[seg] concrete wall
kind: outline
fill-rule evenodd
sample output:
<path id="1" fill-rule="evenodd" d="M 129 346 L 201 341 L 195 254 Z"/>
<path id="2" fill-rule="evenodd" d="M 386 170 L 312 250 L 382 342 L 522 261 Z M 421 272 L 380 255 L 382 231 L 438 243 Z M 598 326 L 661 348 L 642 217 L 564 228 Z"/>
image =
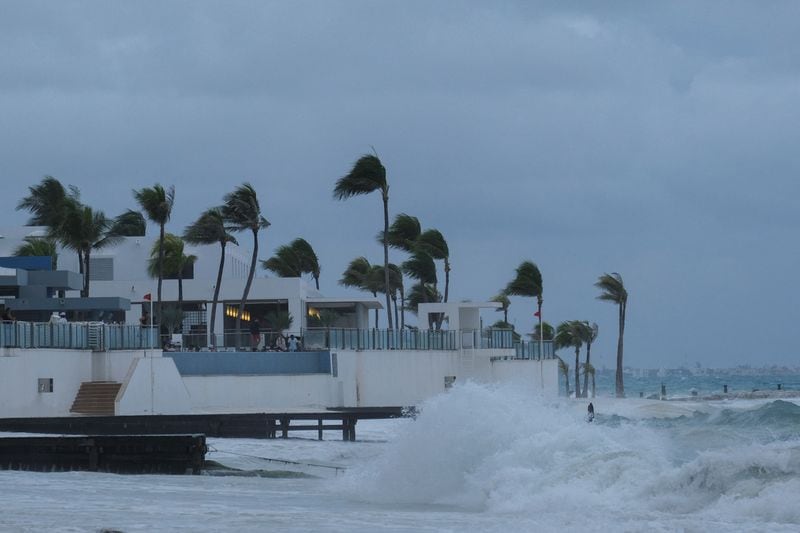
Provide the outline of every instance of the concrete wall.
<path id="1" fill-rule="evenodd" d="M 4 349 L 0 361 L 0 396 L 2 400 L 0 411 L 3 417 L 47 416 L 67 416 L 81 383 L 90 379 L 92 366 L 91 352 L 74 350 Z M 38 378 L 53 378 L 53 392 L 38 392 Z"/>
<path id="2" fill-rule="evenodd" d="M 192 408 L 188 391 L 171 358 L 155 357 L 138 357 L 133 360 L 130 369 L 117 396 L 115 404 L 115 415 L 170 414 L 181 414 L 190 413 Z"/>
<path id="3" fill-rule="evenodd" d="M 296 408 L 323 408 L 336 405 L 336 381 L 328 374 L 308 375 L 256 376 L 234 376 L 230 375 L 212 376 L 190 376 L 182 378 L 190 397 L 193 412 L 240 412 Z"/>
<path id="4" fill-rule="evenodd" d="M 559 388 L 558 359 L 534 360 L 504 359 L 491 362 L 493 380 L 499 382 L 511 382 L 533 387 L 544 395 L 553 397 L 558 396 Z"/>

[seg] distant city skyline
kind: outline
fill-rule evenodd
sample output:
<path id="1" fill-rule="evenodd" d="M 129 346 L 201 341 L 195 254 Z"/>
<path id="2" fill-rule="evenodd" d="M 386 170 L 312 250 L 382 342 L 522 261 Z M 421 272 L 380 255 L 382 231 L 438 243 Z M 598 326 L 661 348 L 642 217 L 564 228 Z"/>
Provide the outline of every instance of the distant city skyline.
<path id="1" fill-rule="evenodd" d="M 338 203 L 332 196 L 334 184 L 360 155 L 376 150 L 388 172 L 391 217 L 406 212 L 443 233 L 451 249 L 451 300 L 488 300 L 506 285 L 523 259 L 536 262 L 543 274 L 545 322 L 579 319 L 598 323 L 601 331 L 591 353 L 598 368 L 615 366 L 617 307 L 596 300 L 595 282 L 602 273 L 621 272 L 630 296 L 625 336 L 625 366 L 656 368 L 700 364 L 713 367 L 799 364 L 792 332 L 800 317 L 798 302 L 800 162 L 795 154 L 800 122 L 800 64 L 795 56 L 800 3 L 759 4 L 510 2 L 498 5 L 457 2 L 271 2 L 68 3 L 5 1 L 0 22 L 0 148 L 3 226 L 22 225 L 29 217 L 14 206 L 45 174 L 80 188 L 83 201 L 113 217 L 135 206 L 131 190 L 159 183 L 176 186 L 175 209 L 167 230 L 177 233 L 241 182 L 253 182 L 271 226 L 260 234 L 261 259 L 298 236 L 310 241 L 321 259 L 320 291 L 331 296 L 358 294 L 336 284 L 350 259 L 363 255 L 376 264 L 383 260 L 375 235 L 383 227 L 380 199 L 371 195 Z M 513 298 L 508 317 L 522 335 L 533 331 L 534 300 Z M 400 262 L 405 255 L 392 250 L 390 260 Z"/>

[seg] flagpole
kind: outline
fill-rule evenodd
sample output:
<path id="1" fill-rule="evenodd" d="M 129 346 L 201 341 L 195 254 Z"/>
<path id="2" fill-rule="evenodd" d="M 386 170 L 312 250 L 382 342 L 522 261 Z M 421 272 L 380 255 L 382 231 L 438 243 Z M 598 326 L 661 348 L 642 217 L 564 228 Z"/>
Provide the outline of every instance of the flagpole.
<path id="1" fill-rule="evenodd" d="M 152 296 L 150 299 L 150 352 L 149 357 L 153 358 L 152 357 L 152 353 L 154 348 L 153 329 L 153 307 Z"/>

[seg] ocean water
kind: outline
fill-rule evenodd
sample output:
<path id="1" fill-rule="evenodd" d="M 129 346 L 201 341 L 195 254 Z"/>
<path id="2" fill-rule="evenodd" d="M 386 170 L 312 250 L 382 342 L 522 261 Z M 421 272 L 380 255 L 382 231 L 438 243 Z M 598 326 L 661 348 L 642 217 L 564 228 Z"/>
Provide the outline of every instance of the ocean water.
<path id="1" fill-rule="evenodd" d="M 204 476 L 127 476 L 86 473 L 0 472 L 3 507 L 0 519 L 1 531 L 98 531 L 104 528 L 126 531 L 360 531 L 800 531 L 800 401 L 791 398 L 667 401 L 599 397 L 593 400 L 597 415 L 593 423 L 585 422 L 587 400 L 544 399 L 518 388 L 465 383 L 427 402 L 416 419 L 359 422 L 356 443 L 295 438 L 286 440 L 210 439 L 210 459 L 239 470 Z"/>

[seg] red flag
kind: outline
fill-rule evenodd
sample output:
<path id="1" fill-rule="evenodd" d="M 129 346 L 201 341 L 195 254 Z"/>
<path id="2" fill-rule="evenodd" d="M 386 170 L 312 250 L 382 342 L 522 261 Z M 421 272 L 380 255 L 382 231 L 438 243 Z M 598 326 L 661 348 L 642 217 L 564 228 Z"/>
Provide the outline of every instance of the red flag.
<path id="1" fill-rule="evenodd" d="M 151 301 L 151 293 L 148 293 L 143 296 L 143 300 L 150 301 Z"/>
<path id="2" fill-rule="evenodd" d="M 534 313 L 534 316 L 537 317 L 541 317 L 541 313 L 538 311 Z"/>

